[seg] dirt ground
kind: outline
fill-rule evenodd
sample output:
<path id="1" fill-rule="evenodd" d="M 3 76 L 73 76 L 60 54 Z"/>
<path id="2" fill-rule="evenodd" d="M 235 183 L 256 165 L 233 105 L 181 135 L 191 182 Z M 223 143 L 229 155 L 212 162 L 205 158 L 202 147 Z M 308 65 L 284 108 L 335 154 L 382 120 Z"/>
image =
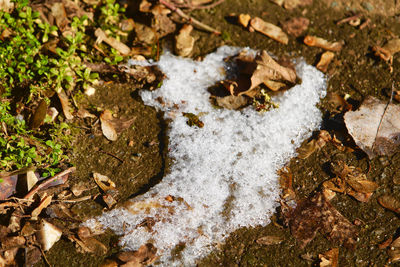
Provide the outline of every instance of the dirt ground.
<path id="1" fill-rule="evenodd" d="M 278 57 L 303 58 L 310 64 L 315 65 L 324 50 L 303 45 L 302 37 L 289 37 L 289 45 L 282 45 L 258 33 L 251 33 L 231 21 L 227 15 L 245 13 L 262 18 L 277 25 L 281 25 L 290 18 L 302 16 L 311 20 L 306 34 L 316 35 L 332 41 L 345 41 L 344 48 L 336 56 L 328 71 L 329 82 L 327 90 L 341 95 L 349 94 L 351 103 L 356 107 L 369 95 L 388 101 L 387 89 L 391 87 L 393 81 L 399 81 L 400 58 L 394 57 L 393 73 L 389 72 L 389 65 L 375 57 L 371 49 L 375 45 L 382 45 L 386 41 L 400 34 L 399 1 L 352 1 L 314 0 L 312 5 L 298 8 L 290 11 L 276 5 L 267 0 L 228 0 L 212 10 L 198 10 L 191 13 L 194 17 L 221 30 L 224 38 L 196 30 L 195 56 L 202 56 L 225 44 L 267 50 Z M 83 129 L 74 146 L 73 161 L 78 170 L 70 182 L 75 183 L 82 181 L 91 182 L 90 174 L 95 171 L 110 176 L 120 190 L 116 200 L 121 202 L 146 190 L 159 181 L 168 169 L 168 160 L 165 153 L 168 146 L 166 135 L 168 125 L 154 109 L 144 105 L 137 93 L 137 85 L 113 83 L 98 89 L 95 96 L 86 100 L 86 106 L 94 109 L 98 107 L 111 109 L 120 117 L 135 117 L 134 125 L 122 133 L 117 142 L 111 143 L 101 136 L 101 131 Z M 386 249 L 379 249 L 378 245 L 391 237 L 397 237 L 400 224 L 398 216 L 377 204 L 377 198 L 385 192 L 400 198 L 400 186 L 393 183 L 393 179 L 400 178 L 400 152 L 388 157 L 380 157 L 371 161 L 361 152 L 342 152 L 332 145 L 328 145 L 305 160 L 293 158 L 289 165 L 294 177 L 294 188 L 298 199 L 306 197 L 321 186 L 322 182 L 333 176 L 328 167 L 331 162 L 342 160 L 365 171 L 369 179 L 378 183 L 379 187 L 367 203 L 359 202 L 346 195 L 338 194 L 332 203 L 350 222 L 360 221 L 356 250 L 340 248 L 339 257 L 339 266 L 383 266 L 390 263 Z M 198 266 L 318 266 L 320 261 L 318 255 L 341 245 L 330 242 L 321 233 L 302 250 L 283 224 L 279 209 L 268 226 L 239 229 L 207 257 L 198 262 Z M 78 253 L 71 243 L 62 239 L 47 255 L 48 261 L 54 266 L 99 266 L 102 260 L 116 251 L 117 238 L 110 233 L 101 240 L 112 249 L 103 258 Z M 341 114 L 332 117 L 332 108 L 326 99 L 321 102 L 320 107 L 324 115 L 323 129 L 340 132 L 346 131 Z M 76 204 L 72 211 L 82 220 L 100 213 L 103 206 L 93 200 Z M 359 12 L 372 21 L 362 30 L 348 24 L 336 25 L 336 21 Z M 258 238 L 268 234 L 284 238 L 281 244 L 266 246 L 255 242 Z"/>

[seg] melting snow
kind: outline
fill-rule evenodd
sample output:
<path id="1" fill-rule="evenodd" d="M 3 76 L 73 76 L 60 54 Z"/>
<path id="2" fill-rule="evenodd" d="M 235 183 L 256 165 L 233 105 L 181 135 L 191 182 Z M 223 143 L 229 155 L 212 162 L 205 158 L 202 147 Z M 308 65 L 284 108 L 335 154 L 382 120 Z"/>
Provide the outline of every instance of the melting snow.
<path id="1" fill-rule="evenodd" d="M 295 155 L 295 149 L 319 127 L 322 115 L 316 105 L 325 94 L 326 82 L 322 73 L 303 62 L 297 63 L 297 72 L 303 82 L 273 99 L 281 106 L 264 114 L 257 113 L 251 106 L 239 111 L 212 108 L 207 88 L 224 78 L 224 58 L 239 52 L 239 48 L 221 47 L 214 53 L 210 54 L 201 62 L 176 57 L 168 53 L 162 56 L 157 64 L 168 78 L 164 80 L 162 87 L 154 91 L 142 91 L 141 95 L 145 104 L 153 106 L 165 112 L 165 117 L 172 119 L 169 131 L 169 156 L 174 159 L 170 173 L 165 176 L 162 181 L 146 193 L 131 200 L 126 208 L 115 209 L 87 222 L 90 227 L 97 221 L 121 235 L 120 244 L 128 250 L 137 250 L 143 243 L 152 242 L 157 248 L 160 256 L 159 263 L 164 266 L 184 265 L 189 266 L 195 265 L 196 260 L 206 255 L 216 243 L 223 241 L 228 234 L 242 226 L 266 225 L 278 204 L 279 190 L 277 171 Z M 203 128 L 191 127 L 186 124 L 187 118 L 182 116 L 182 112 L 201 113 L 200 119 L 205 123 Z M 182 243 L 186 245 L 181 258 L 175 260 L 170 254 L 175 246 Z M 156 222 L 151 231 L 138 225 L 148 217 L 152 217 Z M 167 105 L 162 106 L 156 99 L 161 96 Z M 173 108 L 173 104 L 179 104 L 179 111 Z"/>

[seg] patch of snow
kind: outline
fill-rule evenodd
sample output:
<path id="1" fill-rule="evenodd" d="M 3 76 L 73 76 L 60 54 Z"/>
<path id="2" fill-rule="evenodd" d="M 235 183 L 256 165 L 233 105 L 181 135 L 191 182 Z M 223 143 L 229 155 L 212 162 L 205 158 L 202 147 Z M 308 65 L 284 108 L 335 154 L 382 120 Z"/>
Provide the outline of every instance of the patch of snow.
<path id="1" fill-rule="evenodd" d="M 172 119 L 169 131 L 169 156 L 174 160 L 170 172 L 160 182 L 146 193 L 133 199 L 123 208 L 119 208 L 105 213 L 101 216 L 86 222 L 89 227 L 95 225 L 96 221 L 122 235 L 119 243 L 127 250 L 137 250 L 143 243 L 152 242 L 157 248 L 160 256 L 159 263 L 163 266 L 194 266 L 197 260 L 207 255 L 216 243 L 221 242 L 232 232 L 239 228 L 267 224 L 276 207 L 280 191 L 276 171 L 285 165 L 296 154 L 295 149 L 320 126 L 322 116 L 316 105 L 326 93 L 326 81 L 324 75 L 313 67 L 303 62 L 297 63 L 297 72 L 303 83 L 273 98 L 281 106 L 266 113 L 257 113 L 252 106 L 239 111 L 213 108 L 210 103 L 207 88 L 225 77 L 223 58 L 236 54 L 241 49 L 225 46 L 210 54 L 201 62 L 180 58 L 167 53 L 160 58 L 158 65 L 167 77 L 160 88 L 154 91 L 142 91 L 141 96 L 145 104 L 153 106 L 165 112 L 165 117 Z M 187 119 L 181 112 L 201 113 L 200 119 L 205 123 L 203 128 L 191 127 L 186 124 Z M 151 216 L 156 222 L 151 231 L 137 225 Z M 171 252 L 177 245 L 184 243 L 185 247 L 179 259 L 171 258 Z M 156 100 L 159 96 L 165 102 L 163 106 Z"/>

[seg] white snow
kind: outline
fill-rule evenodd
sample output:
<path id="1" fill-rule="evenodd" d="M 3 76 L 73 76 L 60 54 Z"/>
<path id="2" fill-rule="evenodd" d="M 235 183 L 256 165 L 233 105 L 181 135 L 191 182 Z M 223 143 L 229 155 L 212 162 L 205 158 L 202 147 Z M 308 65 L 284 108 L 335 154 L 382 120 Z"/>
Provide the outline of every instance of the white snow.
<path id="1" fill-rule="evenodd" d="M 266 225 L 278 204 L 280 190 L 276 171 L 282 167 L 296 154 L 294 150 L 320 126 L 321 114 L 316 105 L 325 94 L 326 81 L 322 73 L 303 62 L 297 63 L 297 72 L 303 82 L 273 99 L 279 103 L 280 107 L 261 114 L 255 111 L 251 106 L 239 111 L 213 108 L 209 101 L 208 88 L 224 78 L 224 58 L 237 53 L 240 49 L 225 46 L 210 54 L 201 62 L 180 58 L 167 53 L 160 58 L 158 65 L 167 77 L 160 88 L 154 91 L 142 91 L 141 96 L 145 104 L 153 106 L 165 112 L 165 117 L 172 119 L 169 131 L 169 157 L 174 159 L 170 172 L 160 182 L 146 193 L 131 200 L 127 208 L 117 208 L 85 223 L 94 227 L 96 221 L 122 235 L 119 243 L 127 250 L 136 250 L 144 243 L 151 242 L 157 247 L 160 258 L 158 262 L 161 266 L 194 266 L 197 260 L 206 255 L 216 244 L 221 242 L 233 231 L 244 226 Z M 182 112 L 201 113 L 200 119 L 205 123 L 203 128 L 188 126 Z M 186 244 L 181 258 L 174 260 L 170 254 L 174 247 L 179 244 Z M 138 225 L 148 217 L 152 217 L 156 222 L 151 231 Z M 160 96 L 166 104 L 162 105 L 156 100 Z M 166 196 L 174 196 L 174 202 L 167 201 Z"/>

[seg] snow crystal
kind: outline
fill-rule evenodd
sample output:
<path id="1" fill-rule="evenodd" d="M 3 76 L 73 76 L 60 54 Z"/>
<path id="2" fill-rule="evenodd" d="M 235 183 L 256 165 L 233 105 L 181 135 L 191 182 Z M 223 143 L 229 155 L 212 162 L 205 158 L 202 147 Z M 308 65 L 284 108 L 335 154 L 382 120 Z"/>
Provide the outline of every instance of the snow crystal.
<path id="1" fill-rule="evenodd" d="M 322 73 L 303 62 L 297 63 L 297 72 L 303 82 L 273 99 L 279 103 L 279 108 L 265 113 L 257 113 L 252 106 L 239 111 L 214 108 L 210 103 L 207 89 L 226 76 L 224 58 L 237 53 L 240 49 L 225 46 L 210 54 L 201 62 L 180 58 L 167 53 L 160 58 L 158 65 L 167 77 L 160 88 L 154 91 L 142 91 L 141 96 L 145 104 L 153 106 L 165 112 L 165 117 L 172 119 L 169 131 L 169 155 L 173 160 L 170 173 L 163 177 L 162 181 L 146 193 L 131 200 L 125 208 L 115 209 L 87 222 L 90 227 L 97 221 L 121 235 L 120 244 L 127 250 L 137 250 L 143 243 L 152 242 L 157 248 L 160 256 L 159 263 L 163 266 L 193 266 L 199 258 L 207 255 L 216 243 L 221 242 L 232 232 L 240 227 L 266 225 L 278 204 L 280 190 L 276 171 L 282 167 L 296 154 L 295 149 L 320 126 L 321 114 L 316 105 L 325 94 L 326 81 Z M 189 112 L 200 115 L 200 119 L 205 123 L 203 128 L 188 126 L 182 112 Z M 172 258 L 171 251 L 182 242 L 185 246 L 179 259 Z M 156 222 L 151 230 L 137 226 L 150 216 Z M 163 104 L 158 103 L 159 96 L 163 99 Z"/>

